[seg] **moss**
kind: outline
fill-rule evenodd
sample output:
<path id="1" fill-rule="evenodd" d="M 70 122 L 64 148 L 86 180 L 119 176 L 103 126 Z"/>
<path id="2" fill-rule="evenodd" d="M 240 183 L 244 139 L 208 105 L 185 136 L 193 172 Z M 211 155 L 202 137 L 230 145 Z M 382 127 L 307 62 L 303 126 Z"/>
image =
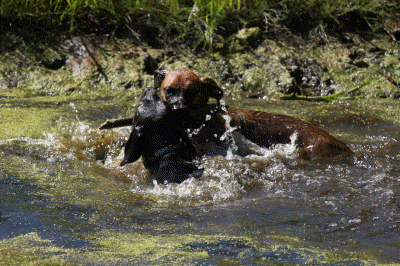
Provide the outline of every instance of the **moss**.
<path id="1" fill-rule="evenodd" d="M 145 59 L 149 54 L 160 69 L 170 70 L 185 67 L 194 71 L 200 76 L 210 76 L 225 88 L 226 97 L 241 98 L 243 91 L 253 93 L 260 92 L 268 98 L 278 98 L 292 85 L 293 78 L 281 62 L 282 57 L 306 59 L 319 65 L 325 71 L 321 77 L 324 82 L 329 82 L 331 93 L 354 88 L 369 78 L 374 80 L 357 93 L 370 97 L 387 97 L 396 99 L 400 97 L 400 89 L 389 82 L 382 73 L 392 77 L 396 81 L 400 80 L 399 63 L 399 53 L 395 44 L 383 39 L 378 39 L 367 42 L 356 35 L 347 34 L 354 43 L 350 45 L 343 43 L 332 37 L 326 37 L 327 42 L 319 45 L 315 40 L 307 41 L 301 40 L 296 44 L 289 45 L 280 40 L 261 39 L 259 44 L 245 53 L 242 51 L 231 54 L 221 53 L 214 53 L 207 56 L 197 56 L 185 49 L 173 50 L 131 48 L 127 40 L 110 41 L 106 39 L 98 48 L 92 48 L 100 54 L 96 65 L 91 58 L 76 58 L 59 48 L 53 59 L 54 49 L 44 49 L 48 59 L 38 60 L 41 55 L 24 45 L 20 46 L 18 52 L 5 53 L 1 56 L 0 72 L 4 73 L 0 80 L 0 96 L 7 97 L 64 96 L 74 98 L 116 97 L 120 98 L 137 97 L 145 86 L 152 86 L 153 76 L 145 72 Z M 41 62 L 45 60 L 50 62 L 59 60 L 59 57 L 66 57 L 65 65 L 56 70 L 47 69 Z M 369 67 L 360 67 L 357 62 L 364 62 Z M 359 58 L 351 59 L 351 54 L 359 55 Z M 22 52 L 25 59 L 19 58 Z M 115 50 L 116 42 L 119 48 Z M 252 36 L 259 31 L 255 30 Z M 252 32 L 251 28 L 245 30 Z"/>
<path id="2" fill-rule="evenodd" d="M 255 48 L 261 41 L 262 35 L 261 29 L 258 27 L 252 27 L 250 28 L 244 28 L 238 31 L 238 33 L 229 37 L 225 42 L 223 46 L 218 50 L 223 54 L 229 54 L 242 53 L 250 50 Z"/>

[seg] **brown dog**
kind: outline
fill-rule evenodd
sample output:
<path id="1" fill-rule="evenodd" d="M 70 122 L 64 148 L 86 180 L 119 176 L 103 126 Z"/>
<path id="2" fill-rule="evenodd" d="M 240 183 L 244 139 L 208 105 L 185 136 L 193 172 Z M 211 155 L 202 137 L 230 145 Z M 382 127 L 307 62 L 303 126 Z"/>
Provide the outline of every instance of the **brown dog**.
<path id="1" fill-rule="evenodd" d="M 275 144 L 281 144 L 290 143 L 292 134 L 297 134 L 296 144 L 303 158 L 322 157 L 333 157 L 339 155 L 348 155 L 352 153 L 350 149 L 341 141 L 324 131 L 309 123 L 290 116 L 279 114 L 269 113 L 245 109 L 232 109 L 224 110 L 218 105 L 208 103 L 209 98 L 214 98 L 218 101 L 222 98 L 223 92 L 222 90 L 213 79 L 206 77 L 199 78 L 195 73 L 186 69 L 180 69 L 175 71 L 156 71 L 155 76 L 155 87 L 161 88 L 161 97 L 174 109 L 181 109 L 186 110 L 181 117 L 185 127 L 193 133 L 191 139 L 199 154 L 203 154 L 202 145 L 206 143 L 212 143 L 221 144 L 221 137 L 226 131 L 226 122 L 228 121 L 231 127 L 235 127 L 237 131 L 249 140 L 258 145 L 264 147 L 269 147 Z"/>

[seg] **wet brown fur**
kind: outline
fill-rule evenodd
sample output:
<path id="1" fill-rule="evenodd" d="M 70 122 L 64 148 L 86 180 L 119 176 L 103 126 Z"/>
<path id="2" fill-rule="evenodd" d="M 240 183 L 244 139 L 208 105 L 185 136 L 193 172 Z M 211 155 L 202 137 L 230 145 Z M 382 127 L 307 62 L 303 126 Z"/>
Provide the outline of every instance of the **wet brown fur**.
<path id="1" fill-rule="evenodd" d="M 351 154 L 350 148 L 344 143 L 335 137 L 311 124 L 291 116 L 279 114 L 256 111 L 247 109 L 232 109 L 230 108 L 226 111 L 212 111 L 213 105 L 208 104 L 209 98 L 215 98 L 219 101 L 222 97 L 222 90 L 213 79 L 206 77 L 199 78 L 194 72 L 186 69 L 181 69 L 174 71 L 168 72 L 164 70 L 165 78 L 161 81 L 160 78 L 158 84 L 161 91 L 161 98 L 176 108 L 185 108 L 191 111 L 186 117 L 184 124 L 186 128 L 193 130 L 203 123 L 206 125 L 197 133 L 192 136 L 192 141 L 195 146 L 202 143 L 209 142 L 219 142 L 221 136 L 226 130 L 224 114 L 228 114 L 232 118 L 229 124 L 233 127 L 237 127 L 237 131 L 249 140 L 263 147 L 269 147 L 275 144 L 283 144 L 292 142 L 290 138 L 297 131 L 296 145 L 301 151 L 302 156 L 306 158 L 319 157 L 333 157 L 339 155 L 347 155 Z M 211 120 L 209 116 L 206 120 L 206 115 L 211 115 Z"/>

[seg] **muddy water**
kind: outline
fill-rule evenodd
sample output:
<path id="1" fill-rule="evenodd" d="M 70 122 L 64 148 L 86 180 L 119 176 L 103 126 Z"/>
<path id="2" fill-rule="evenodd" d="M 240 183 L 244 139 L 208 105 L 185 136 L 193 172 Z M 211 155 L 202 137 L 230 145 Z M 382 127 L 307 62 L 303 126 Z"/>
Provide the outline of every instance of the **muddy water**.
<path id="1" fill-rule="evenodd" d="M 356 153 L 347 161 L 305 161 L 298 158 L 295 145 L 281 145 L 268 149 L 257 149 L 257 155 L 242 157 L 228 152 L 228 156 L 205 156 L 198 162 L 205 171 L 202 180 L 189 179 L 181 184 L 147 184 L 147 173 L 140 160 L 123 168 L 117 166 L 122 159 L 122 146 L 129 134 L 129 127 L 101 132 L 96 129 L 106 119 L 131 115 L 135 109 L 131 106 L 121 105 L 111 99 L 100 99 L 89 101 L 44 102 L 40 100 L 21 103 L 3 100 L 1 117 L 9 124 L 3 124 L 3 132 L 0 142 L 0 256 L 7 265 L 22 265 L 28 262 L 35 264 L 96 265 L 159 265 L 163 264 L 202 265 L 326 264 L 331 265 L 370 265 L 399 262 L 400 236 L 400 142 L 399 103 L 394 100 L 362 100 L 330 103 L 284 102 L 253 100 L 227 102 L 231 106 L 252 108 L 289 114 L 311 121 L 345 141 Z M 30 121 L 23 136 L 14 133 L 14 127 L 23 128 L 16 119 L 20 116 L 27 117 L 31 111 L 38 121 Z M 232 142 L 231 151 L 236 148 Z"/>

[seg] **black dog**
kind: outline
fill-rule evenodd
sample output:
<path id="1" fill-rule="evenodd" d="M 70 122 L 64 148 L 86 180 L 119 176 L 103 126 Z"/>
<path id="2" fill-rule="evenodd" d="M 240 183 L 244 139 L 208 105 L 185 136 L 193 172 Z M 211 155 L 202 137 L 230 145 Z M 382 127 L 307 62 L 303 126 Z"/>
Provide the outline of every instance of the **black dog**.
<path id="1" fill-rule="evenodd" d="M 196 151 L 180 121 L 175 117 L 179 117 L 166 102 L 162 101 L 154 88 L 150 88 L 145 89 L 140 99 L 133 121 L 133 127 L 129 138 L 125 146 L 125 157 L 119 166 L 134 162 L 143 156 L 144 165 L 149 172 L 149 178 L 163 184 L 171 182 L 179 183 L 190 177 L 200 177 L 203 171 L 198 169 L 193 161 L 196 156 Z"/>

